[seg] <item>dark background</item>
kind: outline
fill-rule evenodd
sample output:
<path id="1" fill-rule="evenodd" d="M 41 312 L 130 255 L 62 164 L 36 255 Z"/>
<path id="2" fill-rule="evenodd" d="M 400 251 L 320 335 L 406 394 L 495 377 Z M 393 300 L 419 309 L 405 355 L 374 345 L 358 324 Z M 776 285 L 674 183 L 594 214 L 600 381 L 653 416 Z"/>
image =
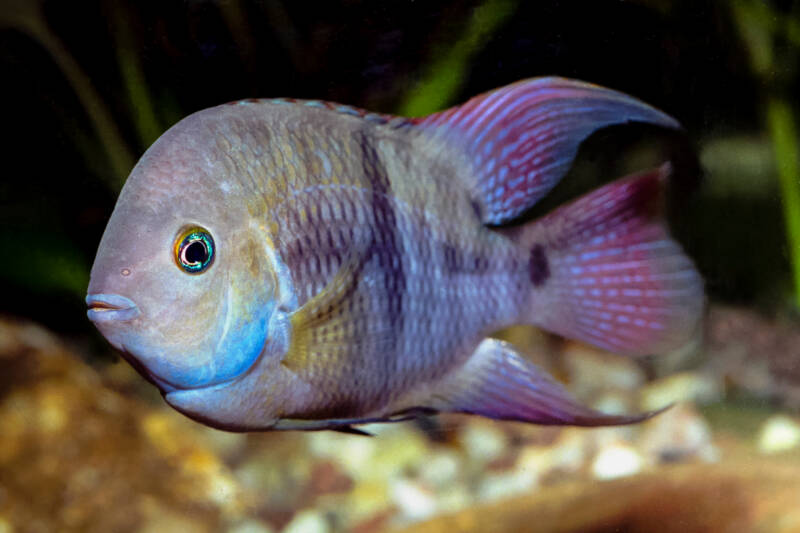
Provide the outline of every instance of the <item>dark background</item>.
<path id="1" fill-rule="evenodd" d="M 799 3 L 778 1 L 512 1 L 412 0 L 250 1 L 78 2 L 5 0 L 0 5 L 0 92 L 3 112 L 2 171 L 0 193 L 0 313 L 32 318 L 61 333 L 84 338 L 92 329 L 85 317 L 83 298 L 94 253 L 124 178 L 137 158 L 167 127 L 193 111 L 240 98 L 286 96 L 332 100 L 389 113 L 427 113 L 521 78 L 554 74 L 587 80 L 630 93 L 676 116 L 686 128 L 686 138 L 675 140 L 644 128 L 615 128 L 591 138 L 575 168 L 580 177 L 564 188 L 569 195 L 642 161 L 655 163 L 667 153 L 681 160 L 678 198 L 673 209 L 675 230 L 705 275 L 711 300 L 755 306 L 770 314 L 786 314 L 796 307 L 776 163 L 765 111 L 770 99 L 789 101 L 790 120 L 798 87 Z M 703 172 L 693 171 L 698 160 Z"/>

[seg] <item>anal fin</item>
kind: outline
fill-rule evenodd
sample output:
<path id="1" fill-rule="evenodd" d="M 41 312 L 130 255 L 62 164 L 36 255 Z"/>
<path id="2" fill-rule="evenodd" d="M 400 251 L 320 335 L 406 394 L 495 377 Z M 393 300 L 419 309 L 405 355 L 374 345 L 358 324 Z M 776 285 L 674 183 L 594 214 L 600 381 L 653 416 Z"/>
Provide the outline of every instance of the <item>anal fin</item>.
<path id="1" fill-rule="evenodd" d="M 431 399 L 431 407 L 440 411 L 459 412 L 479 415 L 495 419 L 519 421 L 545 425 L 600 426 L 621 425 L 641 422 L 661 412 L 657 411 L 630 415 L 616 415 L 602 413 L 579 403 L 563 386 L 542 370 L 516 353 L 510 344 L 494 339 L 485 339 L 462 368 L 443 382 Z"/>

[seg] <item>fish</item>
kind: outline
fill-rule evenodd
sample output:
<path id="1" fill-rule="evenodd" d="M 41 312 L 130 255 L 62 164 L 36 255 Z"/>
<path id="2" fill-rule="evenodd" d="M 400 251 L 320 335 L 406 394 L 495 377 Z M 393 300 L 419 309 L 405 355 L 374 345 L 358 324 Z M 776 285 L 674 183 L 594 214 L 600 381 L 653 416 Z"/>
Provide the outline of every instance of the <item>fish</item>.
<path id="1" fill-rule="evenodd" d="M 319 100 L 247 99 L 202 110 L 179 121 L 146 150 L 126 181 L 99 244 L 87 292 L 88 318 L 133 367 L 159 389 L 168 405 L 198 422 L 229 431 L 332 430 L 362 434 L 359 424 L 400 421 L 446 411 L 545 425 L 597 426 L 638 423 L 656 413 L 606 414 L 581 403 L 559 382 L 508 343 L 491 336 L 508 325 L 527 324 L 625 356 L 663 353 L 690 341 L 703 316 L 704 283 L 692 261 L 670 234 L 661 209 L 672 171 L 669 163 L 617 179 L 529 221 L 529 212 L 566 175 L 581 144 L 592 133 L 607 126 L 637 122 L 680 131 L 681 125 L 671 116 L 631 96 L 590 83 L 558 77 L 530 78 L 477 96 L 456 107 L 418 118 L 395 117 Z"/>

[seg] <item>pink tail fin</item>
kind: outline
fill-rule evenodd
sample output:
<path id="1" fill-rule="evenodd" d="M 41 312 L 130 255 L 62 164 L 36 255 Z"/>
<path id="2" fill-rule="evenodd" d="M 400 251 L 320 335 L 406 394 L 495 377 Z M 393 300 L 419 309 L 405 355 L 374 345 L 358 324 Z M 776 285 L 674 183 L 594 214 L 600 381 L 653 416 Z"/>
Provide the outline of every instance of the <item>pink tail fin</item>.
<path id="1" fill-rule="evenodd" d="M 658 169 L 618 180 L 560 208 L 531 224 L 510 232 L 530 253 L 529 274 L 533 287 L 530 306 L 525 320 L 566 337 L 581 340 L 614 352 L 633 355 L 663 352 L 685 343 L 695 331 L 704 307 L 702 280 L 691 261 L 669 234 L 660 215 L 663 184 L 670 172 L 669 164 Z"/>
<path id="2" fill-rule="evenodd" d="M 446 138 L 455 149 L 464 154 L 471 168 L 465 175 L 466 184 L 486 224 L 498 224 L 512 220 L 547 194 L 567 172 L 581 142 L 595 131 L 607 126 L 629 122 L 643 122 L 669 128 L 679 128 L 677 121 L 660 111 L 636 99 L 619 92 L 588 83 L 562 78 L 548 77 L 524 80 L 475 97 L 462 105 L 413 121 L 418 125 Z"/>

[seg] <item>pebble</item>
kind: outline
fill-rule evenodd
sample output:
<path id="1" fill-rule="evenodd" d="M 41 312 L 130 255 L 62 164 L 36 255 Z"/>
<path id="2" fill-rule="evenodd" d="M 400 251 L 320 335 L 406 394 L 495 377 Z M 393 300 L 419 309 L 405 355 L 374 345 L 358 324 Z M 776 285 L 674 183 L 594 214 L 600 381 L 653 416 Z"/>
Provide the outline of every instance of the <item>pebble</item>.
<path id="1" fill-rule="evenodd" d="M 368 519 L 373 516 L 386 512 L 392 505 L 392 501 L 385 480 L 365 480 L 356 484 L 350 492 L 346 494 L 342 502 L 341 509 L 344 510 L 345 517 L 349 522 L 354 523 Z"/>
<path id="2" fill-rule="evenodd" d="M 578 428 L 567 428 L 562 430 L 556 442 L 549 446 L 529 446 L 521 449 L 514 468 L 530 470 L 537 473 L 537 477 L 542 477 L 555 470 L 573 473 L 579 471 L 587 460 L 586 446 L 587 447 L 586 431 Z"/>
<path id="3" fill-rule="evenodd" d="M 758 448 L 760 452 L 768 454 L 786 451 L 796 447 L 800 444 L 800 423 L 790 417 L 783 415 L 776 415 L 769 418 L 763 425 L 759 433 L 758 440 Z"/>
<path id="4" fill-rule="evenodd" d="M 563 358 L 569 370 L 571 390 L 580 397 L 585 397 L 594 393 L 599 390 L 611 389 L 622 390 L 635 390 L 644 383 L 645 377 L 643 372 L 632 359 L 617 356 L 580 343 L 569 343 L 564 349 Z"/>
<path id="5" fill-rule="evenodd" d="M 603 480 L 613 479 L 632 475 L 638 473 L 643 467 L 644 462 L 638 451 L 629 445 L 622 443 L 616 443 L 602 449 L 596 456 L 592 464 L 592 472 L 595 478 Z"/>
<path id="6" fill-rule="evenodd" d="M 423 487 L 420 483 L 406 479 L 401 478 L 393 480 L 390 484 L 389 492 L 393 501 L 406 520 L 413 521 L 420 521 L 432 517 L 436 512 L 437 508 L 437 504 L 435 496 L 432 492 Z"/>
<path id="7" fill-rule="evenodd" d="M 321 512 L 311 509 L 307 509 L 297 513 L 281 532 L 284 533 L 329 533 L 331 530 L 330 526 Z"/>
<path id="8" fill-rule="evenodd" d="M 454 485 L 436 494 L 437 500 L 437 513 L 443 514 L 456 512 L 466 508 L 474 503 L 474 498 L 464 485 Z"/>
<path id="9" fill-rule="evenodd" d="M 508 444 L 508 437 L 497 425 L 488 421 L 477 419 L 473 419 L 468 422 L 461 431 L 459 435 L 459 440 L 466 454 L 470 460 L 480 464 L 485 464 L 500 457 L 506 449 Z"/>
<path id="10" fill-rule="evenodd" d="M 381 437 L 370 438 L 360 436 L 342 435 L 331 432 L 314 432 L 308 436 L 308 448 L 313 456 L 330 459 L 339 465 L 352 480 L 379 479 L 384 480 L 397 477 L 400 473 L 418 463 L 429 449 L 423 436 L 408 425 L 396 424 L 381 430 Z"/>
<path id="11" fill-rule="evenodd" d="M 712 441 L 712 431 L 703 417 L 689 404 L 679 404 L 650 420 L 643 426 L 644 430 L 639 442 L 639 448 L 647 454 L 653 462 L 672 462 L 695 458 L 708 462 L 718 461 L 719 454 Z"/>
<path id="12" fill-rule="evenodd" d="M 448 486 L 454 483 L 457 479 L 461 470 L 461 458 L 454 452 L 447 450 L 438 450 L 433 452 L 428 456 L 422 459 L 419 470 L 419 478 L 426 484 L 435 488 L 440 488 Z"/>
<path id="13" fill-rule="evenodd" d="M 227 533 L 274 533 L 274 529 L 260 520 L 249 519 L 235 525 L 227 529 Z"/>
<path id="14" fill-rule="evenodd" d="M 707 404 L 719 400 L 722 396 L 722 389 L 720 383 L 704 375 L 690 372 L 683 372 L 660 379 L 649 384 L 641 390 L 641 408 L 648 411 L 657 410 L 674 403 L 685 402 L 694 402 L 702 404 Z"/>
<path id="15" fill-rule="evenodd" d="M 477 496 L 479 500 L 488 502 L 492 501 L 496 501 L 533 490 L 538 484 L 538 473 L 531 469 L 513 469 L 506 472 L 489 474 L 484 477 L 477 491 Z"/>

